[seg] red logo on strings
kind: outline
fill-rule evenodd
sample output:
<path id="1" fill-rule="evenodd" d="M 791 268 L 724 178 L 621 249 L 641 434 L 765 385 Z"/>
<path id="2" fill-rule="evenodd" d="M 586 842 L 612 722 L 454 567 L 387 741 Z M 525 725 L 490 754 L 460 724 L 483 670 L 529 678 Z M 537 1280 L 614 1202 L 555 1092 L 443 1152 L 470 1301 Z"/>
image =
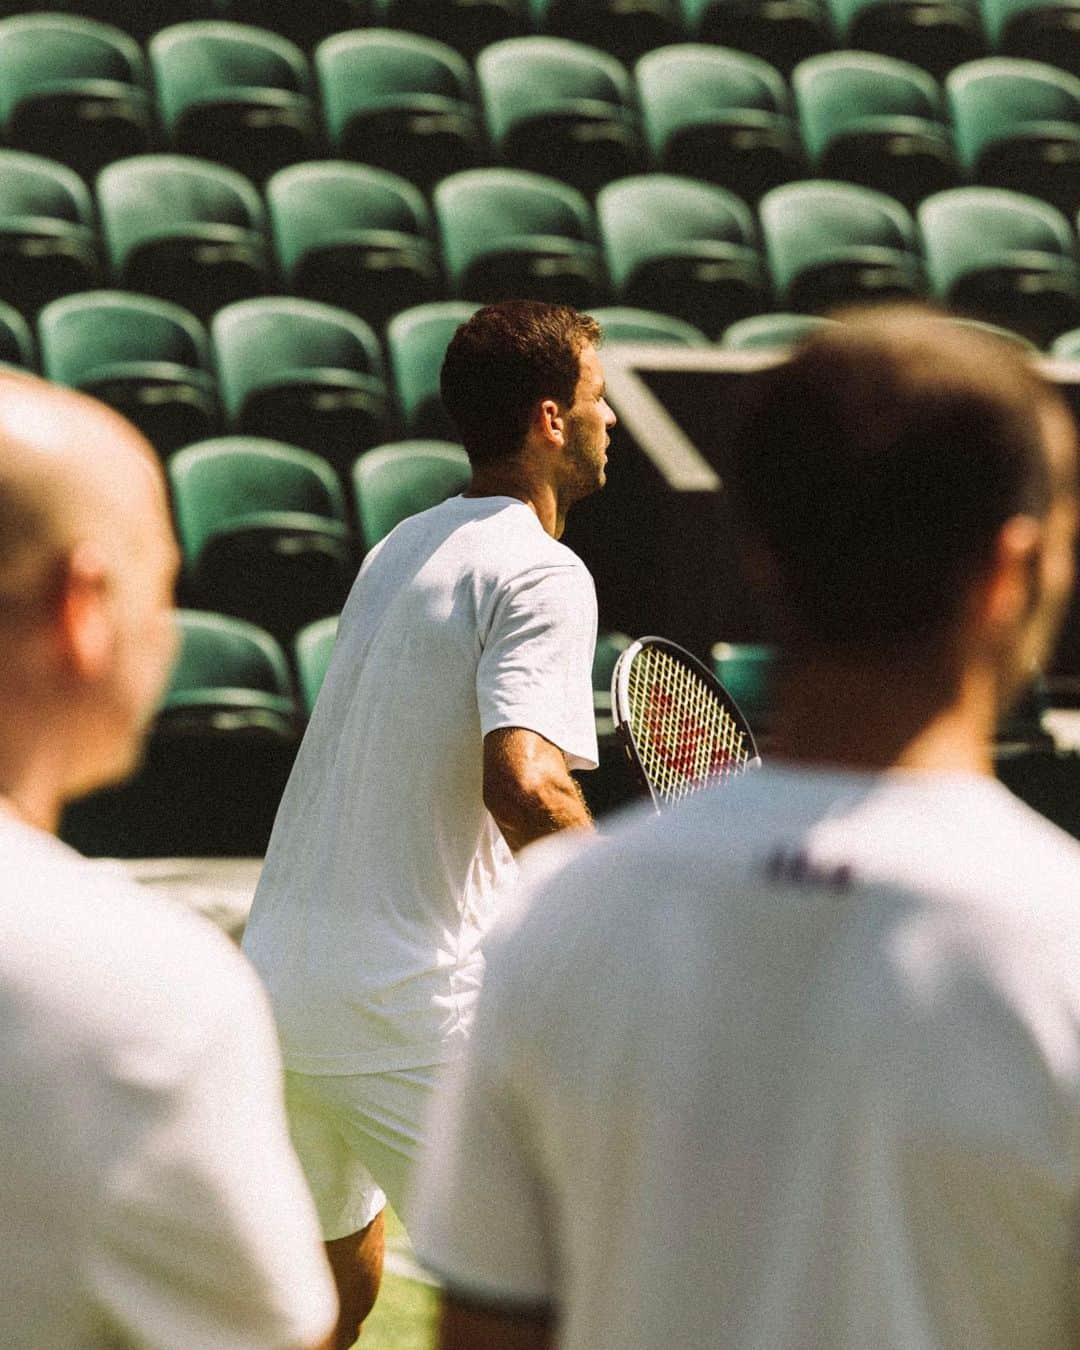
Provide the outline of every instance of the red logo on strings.
<path id="1" fill-rule="evenodd" d="M 694 782 L 706 780 L 729 767 L 733 758 L 723 745 L 714 745 L 706 772 L 702 777 L 695 773 L 699 748 L 708 737 L 708 727 L 687 708 L 678 713 L 677 738 L 676 745 L 672 747 L 666 734 L 672 719 L 674 700 L 671 694 L 655 686 L 649 692 L 646 719 L 650 740 L 657 756 L 669 770 Z"/>

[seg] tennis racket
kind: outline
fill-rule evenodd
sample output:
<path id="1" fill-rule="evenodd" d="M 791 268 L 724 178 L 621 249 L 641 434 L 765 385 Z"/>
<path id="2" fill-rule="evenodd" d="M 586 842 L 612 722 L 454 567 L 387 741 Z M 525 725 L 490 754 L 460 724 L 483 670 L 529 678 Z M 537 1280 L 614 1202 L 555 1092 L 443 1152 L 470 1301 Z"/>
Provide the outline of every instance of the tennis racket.
<path id="1" fill-rule="evenodd" d="M 618 658 L 612 676 L 612 710 L 617 731 L 636 774 L 647 789 L 658 813 L 689 795 L 761 765 L 752 731 L 734 699 L 700 661 L 672 641 L 650 635 L 633 643 Z"/>

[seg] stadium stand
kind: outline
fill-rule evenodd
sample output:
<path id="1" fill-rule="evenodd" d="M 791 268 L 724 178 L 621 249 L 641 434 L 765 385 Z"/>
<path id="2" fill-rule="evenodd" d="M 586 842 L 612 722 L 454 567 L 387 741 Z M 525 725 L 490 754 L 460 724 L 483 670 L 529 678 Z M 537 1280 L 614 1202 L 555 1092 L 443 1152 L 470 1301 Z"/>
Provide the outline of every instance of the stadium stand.
<path id="1" fill-rule="evenodd" d="M 389 27 L 398 27 L 442 40 L 467 55 L 472 55 L 491 42 L 525 34 L 532 29 L 532 16 L 529 9 L 529 0 L 372 0 L 376 21 Z"/>
<path id="2" fill-rule="evenodd" d="M 0 301 L 0 361 L 7 365 L 34 370 L 37 364 L 33 333 L 23 316 L 11 306 Z"/>
<path id="3" fill-rule="evenodd" d="M 705 43 L 713 43 L 740 50 L 759 57 L 774 65 L 787 75 L 799 61 L 832 45 L 832 36 L 828 14 L 819 0 L 786 0 L 779 4 L 772 0 L 680 0 L 689 37 Z"/>
<path id="4" fill-rule="evenodd" d="M 451 439 L 456 433 L 442 404 L 439 389 L 440 369 L 447 345 L 456 328 L 478 307 L 475 303 L 466 301 L 443 301 L 413 307 L 398 313 L 388 322 L 385 337 L 392 372 L 398 415 L 404 434 L 411 438 Z"/>
<path id="5" fill-rule="evenodd" d="M 458 444 L 437 440 L 409 440 L 376 447 L 359 456 L 353 467 L 352 474 L 358 533 L 365 550 L 370 549 L 406 517 L 433 506 L 463 490 L 468 484 L 470 476 L 468 457 Z"/>
<path id="6" fill-rule="evenodd" d="M 683 320 L 660 313 L 628 306 L 598 307 L 591 312 L 601 325 L 605 344 L 624 343 L 670 344 L 693 347 L 708 346 L 709 340 L 701 330 Z"/>
<path id="7" fill-rule="evenodd" d="M 666 43 L 676 41 L 683 35 L 683 21 L 677 0 L 531 0 L 533 18 L 541 32 L 592 44 L 629 63 L 647 51 Z"/>
<path id="8" fill-rule="evenodd" d="M 732 350 L 745 351 L 764 349 L 788 348 L 822 325 L 833 321 L 820 316 L 789 313 L 773 313 L 762 315 L 755 315 L 730 325 L 722 334 L 721 345 Z"/>
<path id="9" fill-rule="evenodd" d="M 834 28 L 843 46 L 892 56 L 922 67 L 939 78 L 955 65 L 985 55 L 986 38 L 977 0 L 827 0 Z"/>
<path id="10" fill-rule="evenodd" d="M 296 668 L 302 706 L 306 715 L 310 716 L 327 670 L 337 634 L 338 616 L 331 615 L 307 625 L 296 634 L 293 646 L 293 659 Z"/>

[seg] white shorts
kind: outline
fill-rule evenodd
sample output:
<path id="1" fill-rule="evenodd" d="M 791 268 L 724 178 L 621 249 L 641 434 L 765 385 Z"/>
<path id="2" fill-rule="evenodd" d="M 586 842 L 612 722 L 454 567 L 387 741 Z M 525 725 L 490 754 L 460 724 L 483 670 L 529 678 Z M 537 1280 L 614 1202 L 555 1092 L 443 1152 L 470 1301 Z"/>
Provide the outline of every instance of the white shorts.
<path id="1" fill-rule="evenodd" d="M 365 1228 L 389 1202 L 407 1225 L 406 1209 L 413 1173 L 423 1142 L 424 1122 L 439 1070 L 436 1066 L 358 1075 L 312 1075 L 285 1071 L 285 1093 L 291 1138 L 314 1198 L 325 1241 L 353 1234 Z"/>

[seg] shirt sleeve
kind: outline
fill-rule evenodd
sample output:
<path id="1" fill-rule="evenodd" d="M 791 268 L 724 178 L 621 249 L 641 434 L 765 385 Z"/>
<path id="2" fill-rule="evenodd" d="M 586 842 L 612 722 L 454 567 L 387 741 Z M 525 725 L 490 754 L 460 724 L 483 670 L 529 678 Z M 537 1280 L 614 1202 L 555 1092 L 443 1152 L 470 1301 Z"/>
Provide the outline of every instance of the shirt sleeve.
<path id="1" fill-rule="evenodd" d="M 484 989 L 473 1037 L 463 1055 L 446 1070 L 429 1115 L 427 1137 L 434 1141 L 425 1154 L 417 1184 L 411 1238 L 419 1258 L 451 1292 L 493 1308 L 538 1312 L 553 1309 L 556 1303 L 556 1246 L 551 1197 L 545 1184 L 527 1108 L 501 1064 L 499 1010 L 489 988 Z"/>
<path id="2" fill-rule="evenodd" d="M 521 727 L 541 735 L 564 751 L 570 768 L 596 769 L 598 760 L 591 676 L 597 629 L 597 608 L 593 582 L 583 564 L 534 568 L 516 577 L 500 597 L 484 644 L 477 672 L 477 692 L 482 734 L 505 727 Z"/>
<path id="3" fill-rule="evenodd" d="M 337 1302 L 313 1204 L 287 1134 L 279 1049 L 268 1005 L 252 971 L 236 956 L 240 979 L 228 988 L 227 1007 L 209 1012 L 211 1032 L 179 1076 L 161 1067 L 161 1082 L 154 1082 L 153 1065 L 140 1066 L 129 1109 L 142 1114 L 132 1147 L 105 1182 L 92 1281 L 103 1320 L 127 1342 L 160 1350 L 297 1350 L 325 1339 L 336 1320 Z"/>

